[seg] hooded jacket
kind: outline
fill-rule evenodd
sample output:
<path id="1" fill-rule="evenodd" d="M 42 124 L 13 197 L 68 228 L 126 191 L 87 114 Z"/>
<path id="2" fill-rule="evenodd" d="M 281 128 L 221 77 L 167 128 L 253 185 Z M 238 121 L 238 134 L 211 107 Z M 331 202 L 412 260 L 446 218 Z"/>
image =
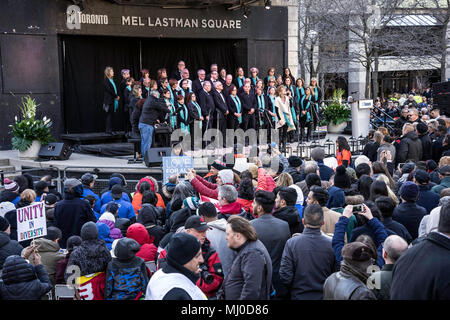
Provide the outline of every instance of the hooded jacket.
<path id="1" fill-rule="evenodd" d="M 155 261 L 157 253 L 157 247 L 151 242 L 149 234 L 146 229 L 143 225 L 139 223 L 135 223 L 130 226 L 127 231 L 127 238 L 133 239 L 140 245 L 140 249 L 136 254 L 136 256 L 142 258 L 145 262 L 150 261 Z"/>
<path id="2" fill-rule="evenodd" d="M 15 255 L 19 255 L 20 257 L 23 247 L 19 243 L 19 242 L 15 240 L 11 240 L 10 236 L 5 232 L 4 231 L 0 231 L 0 270 L 1 270 L 5 261 L 8 256 Z"/>
<path id="3" fill-rule="evenodd" d="M 302 224 L 298 209 L 294 206 L 286 206 L 277 210 L 273 213 L 273 216 L 282 220 L 286 221 L 289 225 L 290 232 L 291 236 L 295 233 L 301 233 L 303 230 L 303 224 Z"/>
<path id="4" fill-rule="evenodd" d="M 52 289 L 52 285 L 44 268 L 41 264 L 35 267 L 28 263 L 27 263 L 25 259 L 17 255 L 12 255 L 7 258 L 3 266 L 2 281 L 0 281 L 0 300 L 38 300 Z"/>
<path id="5" fill-rule="evenodd" d="M 206 233 L 206 238 L 210 241 L 211 245 L 217 252 L 222 265 L 222 269 L 225 277 L 226 276 L 235 256 L 236 256 L 236 252 L 228 247 L 228 244 L 226 238 L 226 229 L 227 221 L 224 219 L 219 219 L 208 223 L 209 228 Z"/>
<path id="6" fill-rule="evenodd" d="M 44 238 L 39 238 L 34 240 L 34 242 L 37 247 L 38 252 L 41 257 L 41 261 L 49 277 L 52 284 L 55 284 L 56 265 L 59 261 L 65 258 L 64 254 L 60 252 L 60 248 L 59 244 L 51 240 Z M 29 258 L 30 262 L 33 258 L 33 252 Z"/>
<path id="7" fill-rule="evenodd" d="M 115 225 L 115 219 L 111 212 L 105 212 L 105 213 L 101 215 L 98 221 L 100 223 L 102 223 L 108 226 L 110 230 L 110 236 L 113 240 L 123 238 L 123 236 L 120 229 L 116 228 Z"/>
<path id="8" fill-rule="evenodd" d="M 112 242 L 115 240 L 110 237 L 110 229 L 107 225 L 103 223 L 97 222 L 98 233 L 98 237 L 99 239 L 104 241 L 107 248 L 110 250 L 112 249 Z"/>
<path id="9" fill-rule="evenodd" d="M 251 218 L 247 220 L 250 220 L 254 218 L 251 213 L 247 213 L 242 207 L 242 205 L 238 202 L 236 201 L 225 205 L 220 208 L 220 212 L 218 216 L 218 218 L 223 218 L 227 220 L 232 215 L 242 215 L 240 216 Z"/>
<path id="10" fill-rule="evenodd" d="M 402 137 L 397 154 L 397 163 L 403 163 L 407 160 L 412 160 L 416 163 L 422 159 L 422 143 L 415 131 L 410 131 L 406 135 Z"/>
<path id="11" fill-rule="evenodd" d="M 81 276 L 92 274 L 99 272 L 104 272 L 111 258 L 110 252 L 106 246 L 104 240 L 94 239 L 90 239 L 88 240 L 83 240 L 80 246 L 76 247 L 70 256 L 67 266 L 75 265 L 79 267 Z M 66 274 L 66 280 L 70 274 Z"/>
<path id="12" fill-rule="evenodd" d="M 150 242 L 154 244 L 157 248 L 159 245 L 159 243 L 166 233 L 158 220 L 159 214 L 157 210 L 154 206 L 149 204 L 145 204 L 141 209 L 139 214 L 137 217 L 137 223 L 144 225 L 150 237 Z"/>
<path id="13" fill-rule="evenodd" d="M 148 282 L 148 276 L 145 264 L 143 259 L 136 256 L 136 254 L 140 248 L 139 244 L 134 239 L 125 238 L 118 241 L 114 251 L 116 258 L 112 259 L 108 264 L 106 271 L 105 300 L 135 300 L 140 299 L 145 292 Z"/>

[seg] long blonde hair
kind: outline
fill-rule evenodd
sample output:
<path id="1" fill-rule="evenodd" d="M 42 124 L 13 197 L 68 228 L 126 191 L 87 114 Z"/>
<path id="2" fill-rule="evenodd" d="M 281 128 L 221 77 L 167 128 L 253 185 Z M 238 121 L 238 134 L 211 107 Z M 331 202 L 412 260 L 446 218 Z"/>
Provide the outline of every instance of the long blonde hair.
<path id="1" fill-rule="evenodd" d="M 396 206 L 399 205 L 399 200 L 395 194 L 392 190 L 390 186 L 390 179 L 384 174 L 379 174 L 376 180 L 385 182 L 388 192 L 388 196 L 395 202 Z"/>
<path id="2" fill-rule="evenodd" d="M 292 185 L 293 184 L 293 180 L 292 176 L 288 173 L 284 172 L 282 172 L 279 176 L 276 183 L 277 187 L 281 187 L 283 186 L 288 187 Z"/>
<path id="3" fill-rule="evenodd" d="M 104 71 L 104 74 L 105 78 L 109 78 L 109 73 L 112 69 L 113 71 L 113 68 L 109 66 L 107 66 Z"/>

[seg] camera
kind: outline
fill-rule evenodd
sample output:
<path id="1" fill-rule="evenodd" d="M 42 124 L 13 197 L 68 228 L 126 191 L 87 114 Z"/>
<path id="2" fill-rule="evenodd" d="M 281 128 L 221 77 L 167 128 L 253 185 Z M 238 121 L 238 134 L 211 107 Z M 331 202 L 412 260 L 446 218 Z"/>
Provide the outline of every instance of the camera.
<path id="1" fill-rule="evenodd" d="M 206 284 L 211 284 L 214 280 L 214 276 L 210 273 L 208 271 L 208 266 L 206 265 L 201 265 L 200 267 L 201 271 L 200 276 L 201 274 L 201 277 Z"/>

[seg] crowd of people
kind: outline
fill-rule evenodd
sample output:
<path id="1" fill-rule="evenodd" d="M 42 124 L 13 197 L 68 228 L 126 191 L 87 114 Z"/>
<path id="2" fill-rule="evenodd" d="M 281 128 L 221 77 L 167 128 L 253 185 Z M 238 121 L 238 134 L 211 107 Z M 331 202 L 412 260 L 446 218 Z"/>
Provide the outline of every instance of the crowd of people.
<path id="1" fill-rule="evenodd" d="M 416 121 L 414 109 L 409 108 L 410 116 L 399 141 L 391 142 L 390 132 L 384 128 L 378 128 L 362 154 L 351 154 L 347 139 L 341 136 L 336 139 L 336 157 L 325 157 L 324 147 L 312 148 L 310 161 L 293 155 L 286 158 L 277 146 L 273 147 L 270 154 L 248 159 L 247 165 L 239 170 L 220 159 L 213 161 L 208 174 L 202 176 L 192 169 L 183 176 L 173 175 L 165 185 L 150 176 L 142 177 L 131 194 L 125 177 L 117 172 L 111 175 L 108 188 L 95 193 L 96 176 L 88 172 L 79 179 L 71 178 L 65 180 L 62 194 L 58 193 L 50 175 L 35 182 L 27 173 L 4 181 L 4 189 L 0 194 L 0 299 L 42 299 L 58 285 L 72 285 L 76 299 L 89 300 L 201 300 L 212 299 L 235 300 L 267 300 L 450 299 L 450 251 L 450 157 L 445 150 L 449 122 L 442 116 L 437 118 L 438 131 L 445 131 L 441 150 L 435 160 L 426 156 L 435 143 L 412 137 L 422 134 L 422 120 Z M 46 203 L 47 235 L 35 239 L 17 242 L 17 210 L 38 201 Z"/>
<path id="2" fill-rule="evenodd" d="M 322 97 L 322 93 L 316 78 L 312 78 L 309 85 L 301 78 L 294 78 L 289 68 L 284 68 L 282 74 L 276 74 L 275 68 L 270 68 L 266 75 L 261 74 L 256 67 L 252 67 L 247 78 L 242 67 L 237 68 L 235 75 L 213 63 L 208 73 L 203 69 L 197 70 L 197 78 L 193 78 L 184 61 L 178 61 L 177 70 L 170 74 L 165 68 L 158 69 L 156 79 L 150 79 L 149 69 L 142 69 L 139 77 L 134 78 L 130 76 L 130 70 L 122 68 L 120 84 L 114 82 L 114 70 L 110 66 L 105 69 L 103 109 L 106 113 L 106 133 L 112 133 L 112 118 L 122 102 L 124 113 L 129 119 L 130 136 L 141 139 L 141 154 L 145 154 L 146 150 L 152 146 L 155 127 L 166 127 L 170 130 L 180 129 L 193 138 L 195 127 L 201 128 L 203 134 L 206 129 L 215 128 L 225 137 L 226 129 L 256 129 L 269 129 L 280 130 L 280 147 L 283 151 L 287 143 L 295 140 L 308 141 L 319 123 Z"/>

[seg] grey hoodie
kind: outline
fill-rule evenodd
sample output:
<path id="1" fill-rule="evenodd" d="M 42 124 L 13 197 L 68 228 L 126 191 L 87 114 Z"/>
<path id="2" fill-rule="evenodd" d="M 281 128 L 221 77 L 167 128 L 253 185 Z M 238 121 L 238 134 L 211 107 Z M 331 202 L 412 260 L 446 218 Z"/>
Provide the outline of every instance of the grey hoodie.
<path id="1" fill-rule="evenodd" d="M 222 268 L 225 276 L 228 274 L 228 270 L 231 266 L 234 259 L 236 255 L 236 252 L 229 248 L 226 238 L 226 229 L 227 221 L 224 219 L 219 219 L 208 223 L 209 228 L 206 234 L 207 239 L 210 241 L 211 245 L 217 252 L 220 260 L 222 264 Z"/>

